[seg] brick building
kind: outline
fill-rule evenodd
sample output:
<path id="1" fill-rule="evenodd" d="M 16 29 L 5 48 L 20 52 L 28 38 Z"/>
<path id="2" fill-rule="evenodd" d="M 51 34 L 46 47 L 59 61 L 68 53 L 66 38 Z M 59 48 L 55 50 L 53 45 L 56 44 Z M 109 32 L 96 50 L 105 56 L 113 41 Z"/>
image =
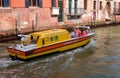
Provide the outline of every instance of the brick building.
<path id="1" fill-rule="evenodd" d="M 66 16 L 65 14 L 66 18 L 66 22 L 69 23 L 81 23 L 92 22 L 107 21 L 120 21 L 120 0 L 66 0 Z"/>
<path id="2" fill-rule="evenodd" d="M 34 30 L 34 31 L 38 30 L 42 28 L 50 28 L 52 25 L 53 27 L 58 25 L 58 21 L 62 21 L 60 20 L 58 20 L 59 9 L 58 8 L 58 0 L 0 0 L 0 32 L 7 31 L 12 31 L 14 33 L 16 30 L 16 28 L 18 32 L 29 31 Z M 64 0 L 62 1 L 60 0 L 61 4 L 62 4 Z"/>
<path id="3" fill-rule="evenodd" d="M 54 28 L 59 25 L 64 24 L 75 24 L 87 22 L 102 21 L 120 21 L 120 1 L 118 0 L 0 0 L 0 32 L 13 33 L 26 31 L 35 31 L 40 30 L 46 28 Z"/>

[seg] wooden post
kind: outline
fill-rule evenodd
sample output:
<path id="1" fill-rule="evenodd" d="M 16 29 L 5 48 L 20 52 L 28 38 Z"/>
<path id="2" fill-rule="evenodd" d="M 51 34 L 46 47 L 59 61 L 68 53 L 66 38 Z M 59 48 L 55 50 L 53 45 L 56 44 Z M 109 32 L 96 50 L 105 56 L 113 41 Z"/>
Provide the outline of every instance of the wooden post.
<path id="1" fill-rule="evenodd" d="M 15 31 L 16 37 L 18 33 L 17 26 L 17 20 L 15 20 Z"/>
<path id="2" fill-rule="evenodd" d="M 18 16 L 17 27 L 19 33 L 21 29 L 20 24 L 20 13 L 18 13 Z"/>
<path id="3" fill-rule="evenodd" d="M 34 33 L 34 21 L 32 19 L 32 29 Z"/>
<path id="4" fill-rule="evenodd" d="M 36 31 L 38 31 L 38 13 L 36 13 Z"/>

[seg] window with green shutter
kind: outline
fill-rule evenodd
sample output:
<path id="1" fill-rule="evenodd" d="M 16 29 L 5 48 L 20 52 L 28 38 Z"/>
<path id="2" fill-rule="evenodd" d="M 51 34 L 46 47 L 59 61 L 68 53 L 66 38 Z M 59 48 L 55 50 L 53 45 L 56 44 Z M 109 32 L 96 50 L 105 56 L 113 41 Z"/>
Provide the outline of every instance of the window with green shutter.
<path id="1" fill-rule="evenodd" d="M 72 4 L 72 0 L 69 0 L 69 5 L 68 3 L 69 7 L 68 5 L 69 9 L 69 14 L 71 14 Z"/>

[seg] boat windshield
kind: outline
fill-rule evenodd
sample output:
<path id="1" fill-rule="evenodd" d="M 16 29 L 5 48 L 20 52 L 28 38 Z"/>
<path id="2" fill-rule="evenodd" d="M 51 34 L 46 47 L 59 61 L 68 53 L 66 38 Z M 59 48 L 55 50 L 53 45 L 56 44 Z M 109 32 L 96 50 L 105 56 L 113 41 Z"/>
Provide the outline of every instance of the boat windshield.
<path id="1" fill-rule="evenodd" d="M 29 40 L 30 36 L 28 35 L 19 34 L 18 37 L 20 37 L 20 44 L 27 45 L 29 44 Z"/>
<path id="2" fill-rule="evenodd" d="M 20 34 L 17 36 L 20 37 L 20 44 L 27 45 L 32 44 L 36 44 L 37 43 L 39 38 L 41 37 L 39 36 L 28 35 L 24 35 Z"/>
<path id="3" fill-rule="evenodd" d="M 30 38 L 30 43 L 35 44 L 38 42 L 40 36 L 35 37 L 34 38 L 32 34 Z"/>

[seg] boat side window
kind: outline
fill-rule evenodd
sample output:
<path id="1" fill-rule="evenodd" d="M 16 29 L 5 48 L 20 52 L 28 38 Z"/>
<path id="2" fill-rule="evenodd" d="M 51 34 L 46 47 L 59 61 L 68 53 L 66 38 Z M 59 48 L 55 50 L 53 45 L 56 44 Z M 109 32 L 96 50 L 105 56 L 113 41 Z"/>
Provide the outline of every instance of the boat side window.
<path id="1" fill-rule="evenodd" d="M 37 38 L 36 42 L 38 42 L 39 38 L 39 36 L 37 36 Z"/>
<path id="2" fill-rule="evenodd" d="M 55 41 L 59 40 L 58 39 L 58 35 L 55 36 Z"/>
<path id="3" fill-rule="evenodd" d="M 50 41 L 53 41 L 55 39 L 52 37 L 50 37 Z"/>
<path id="4" fill-rule="evenodd" d="M 45 43 L 43 38 L 42 41 L 42 45 L 46 44 Z"/>
<path id="5" fill-rule="evenodd" d="M 33 36 L 31 34 L 31 42 L 33 40 Z"/>
<path id="6" fill-rule="evenodd" d="M 31 35 L 30 39 L 32 44 L 35 44 L 36 42 L 33 37 L 33 35 Z"/>

